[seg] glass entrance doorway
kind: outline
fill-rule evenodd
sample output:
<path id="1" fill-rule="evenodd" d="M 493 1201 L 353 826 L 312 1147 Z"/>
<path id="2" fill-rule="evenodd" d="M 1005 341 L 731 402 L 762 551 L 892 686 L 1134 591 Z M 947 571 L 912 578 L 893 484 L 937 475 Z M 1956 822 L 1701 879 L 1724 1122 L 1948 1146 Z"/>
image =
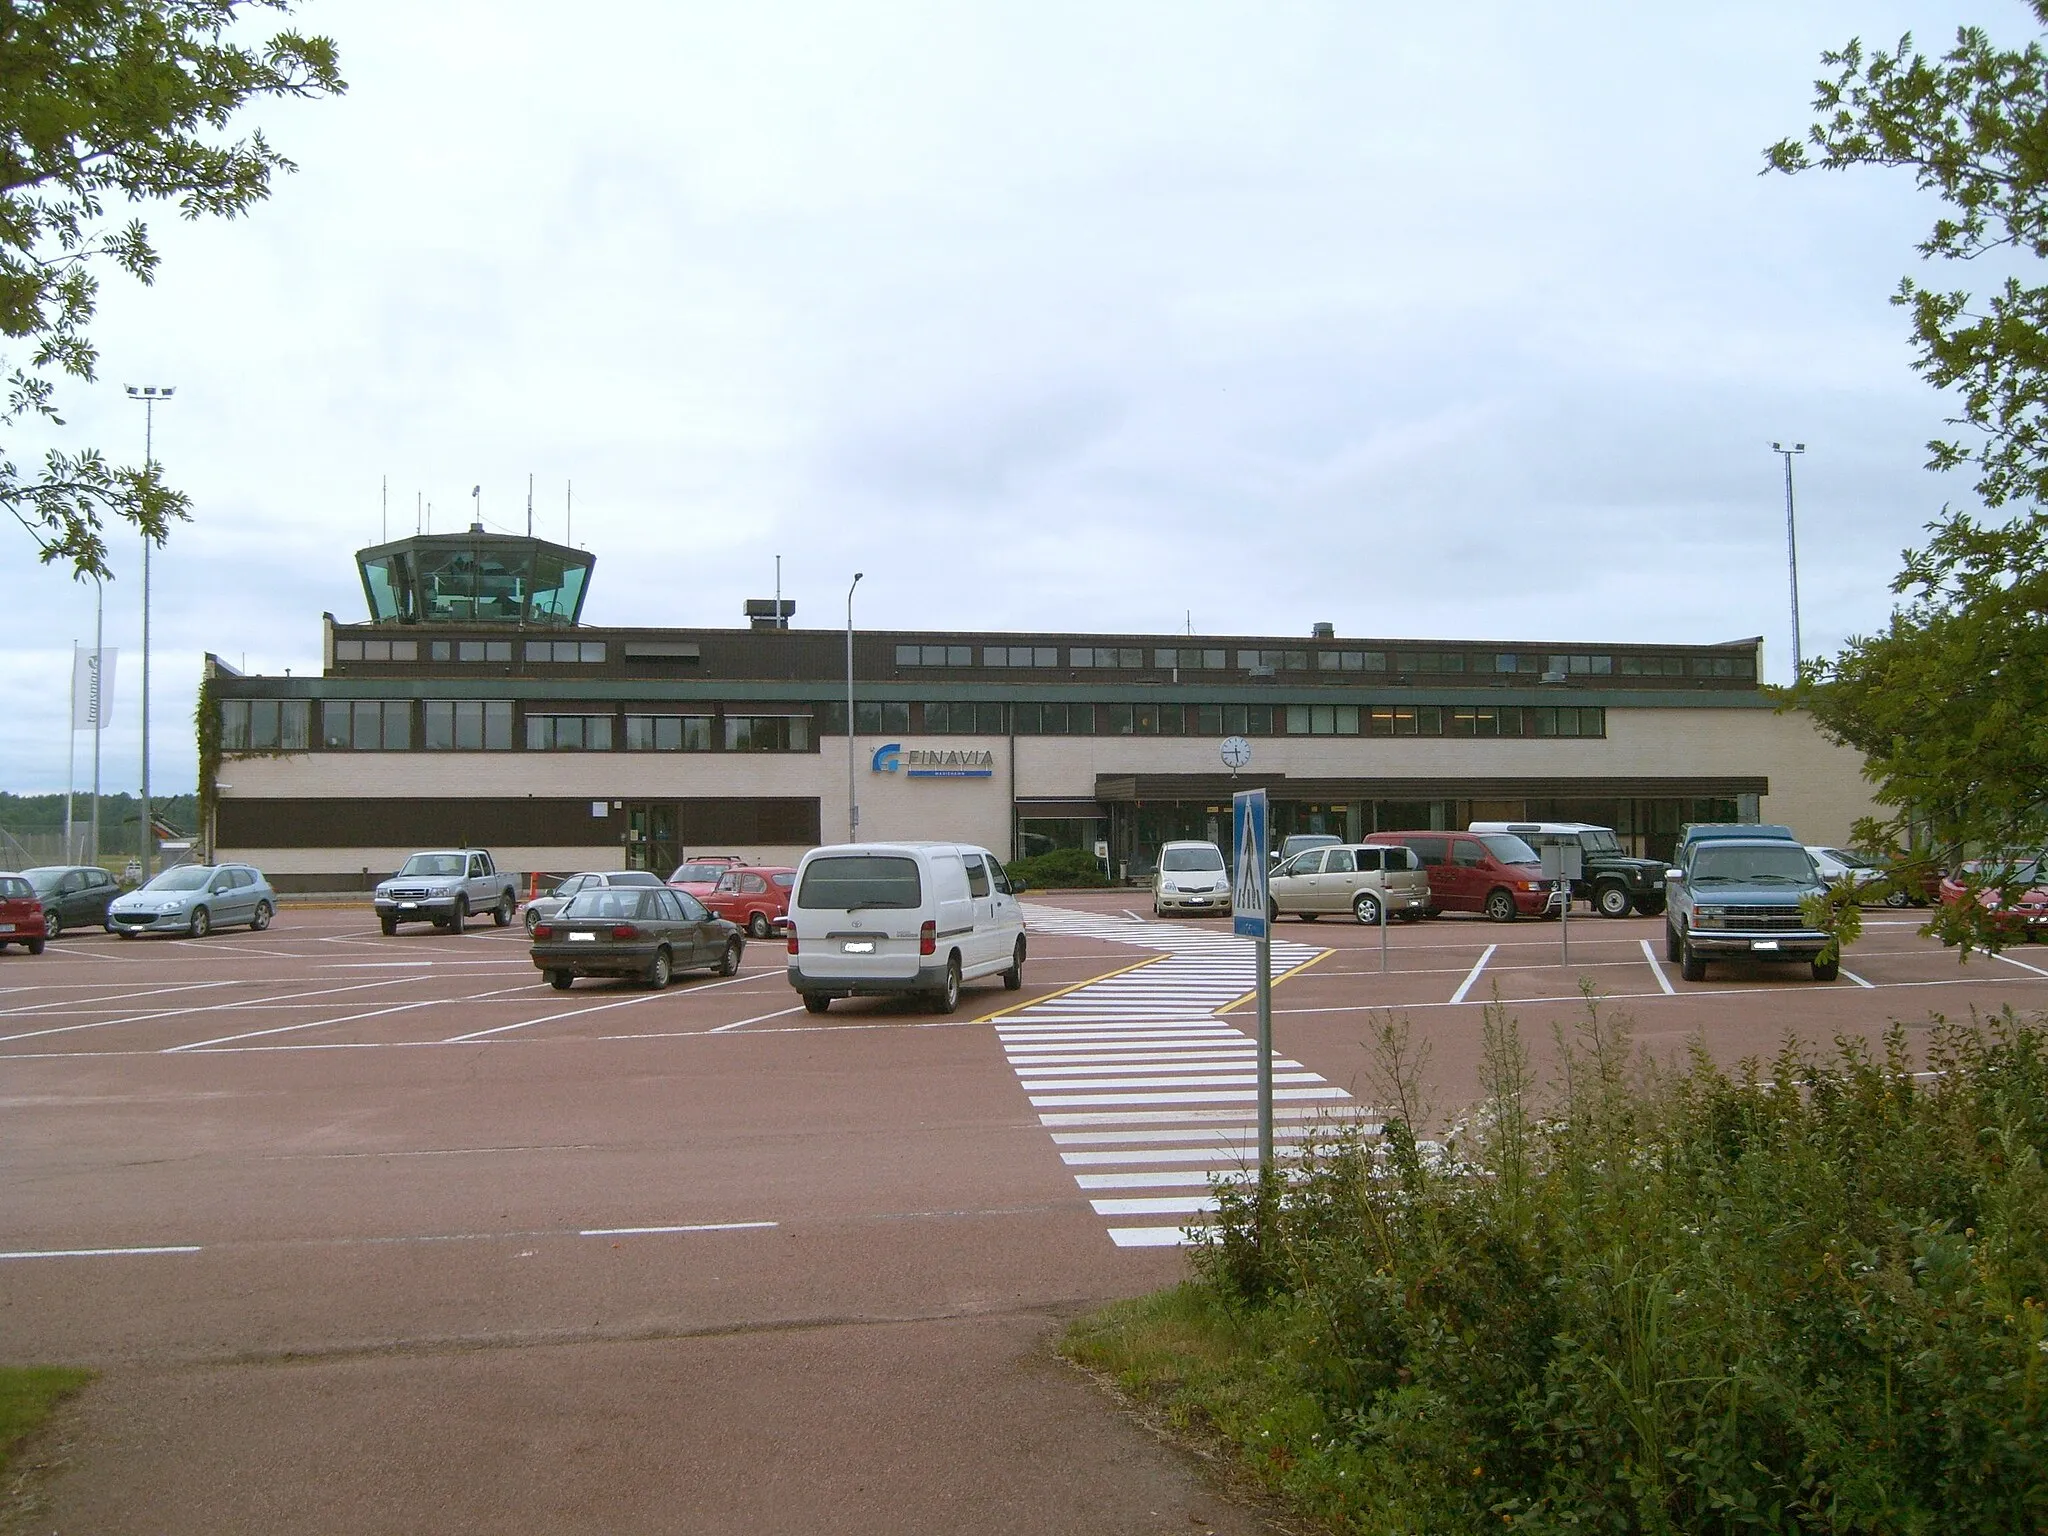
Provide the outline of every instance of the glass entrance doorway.
<path id="1" fill-rule="evenodd" d="M 627 811 L 626 866 L 631 869 L 652 871 L 665 878 L 681 861 L 678 806 L 671 802 L 628 802 Z"/>

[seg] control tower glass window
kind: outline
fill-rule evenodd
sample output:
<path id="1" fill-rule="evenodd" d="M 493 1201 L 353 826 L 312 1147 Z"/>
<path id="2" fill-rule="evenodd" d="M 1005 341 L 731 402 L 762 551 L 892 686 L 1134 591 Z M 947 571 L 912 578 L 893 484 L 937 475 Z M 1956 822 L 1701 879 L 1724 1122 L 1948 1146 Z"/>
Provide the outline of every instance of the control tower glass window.
<path id="1" fill-rule="evenodd" d="M 572 622 L 579 608 L 588 567 L 542 554 L 535 561 L 531 609 L 532 622 Z"/>
<path id="2" fill-rule="evenodd" d="M 415 618 L 415 592 L 408 558 L 403 552 L 390 555 L 363 559 L 362 568 L 370 601 L 373 622 L 409 621 Z"/>

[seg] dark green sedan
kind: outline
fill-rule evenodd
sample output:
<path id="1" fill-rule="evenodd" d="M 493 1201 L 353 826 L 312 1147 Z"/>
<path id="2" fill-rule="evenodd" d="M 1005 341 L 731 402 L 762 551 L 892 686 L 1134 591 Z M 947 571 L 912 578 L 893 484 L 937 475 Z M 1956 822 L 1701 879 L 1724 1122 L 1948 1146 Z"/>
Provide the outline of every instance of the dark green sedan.
<path id="1" fill-rule="evenodd" d="M 578 976 L 606 976 L 636 979 L 653 988 L 665 987 L 676 972 L 705 969 L 728 977 L 738 972 L 746 940 L 738 926 L 716 917 L 691 895 L 665 888 L 615 887 L 581 891 L 561 910 L 534 926 L 530 956 L 556 990 L 568 990 Z"/>

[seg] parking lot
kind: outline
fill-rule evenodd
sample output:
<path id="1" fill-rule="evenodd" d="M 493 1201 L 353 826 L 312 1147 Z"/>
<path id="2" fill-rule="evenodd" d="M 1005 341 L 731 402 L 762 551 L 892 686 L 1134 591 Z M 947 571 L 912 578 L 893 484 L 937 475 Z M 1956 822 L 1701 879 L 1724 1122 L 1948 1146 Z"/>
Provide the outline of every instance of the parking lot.
<path id="1" fill-rule="evenodd" d="M 775 1528 L 951 1529 L 958 1462 L 994 1436 L 1018 1447 L 1019 1529 L 1154 1529 L 1151 1510 L 1225 1529 L 1198 1481 L 1063 1375 L 1023 1364 L 1066 1312 L 1173 1280 L 1213 1178 L 1248 1168 L 1253 1124 L 1249 950 L 1222 919 L 1152 922 L 1129 892 L 1033 899 L 1025 989 L 973 985 L 947 1018 L 895 1001 L 852 1001 L 810 1017 L 785 982 L 780 947 L 751 943 L 737 977 L 685 977 L 662 992 L 600 981 L 553 993 L 531 965 L 521 928 L 380 935 L 366 908 L 287 908 L 272 929 L 185 941 L 70 934 L 39 956 L 0 953 L 0 1173 L 11 1192 L 0 1238 L 0 1316 L 16 1358 L 81 1361 L 107 1370 L 61 1529 L 337 1529 L 319 1510 L 287 1519 L 263 1489 L 374 1486 L 396 1466 L 416 1495 L 386 1511 L 352 1504 L 349 1529 L 413 1529 L 418 1499 L 458 1484 L 467 1523 L 516 1529 L 543 1505 L 559 1529 L 658 1529 L 678 1496 L 712 1512 L 703 1529 L 747 1528 L 762 1494 L 728 1469 L 803 1436 L 839 1458 L 787 1480 Z M 1343 920 L 1276 925 L 1274 1014 L 1282 1155 L 1316 1124 L 1373 1117 L 1364 1038 L 1375 1019 L 1407 1017 L 1446 1110 L 1475 1092 L 1481 1006 L 1499 1000 L 1519 1019 L 1540 1067 L 1590 989 L 1648 1050 L 1676 1052 L 1698 1037 L 1724 1062 L 1773 1053 L 1788 1034 L 1815 1043 L 2048 998 L 2048 950 L 1968 960 L 1917 936 L 1912 913 L 1873 912 L 1837 983 L 1815 984 L 1802 966 L 1716 967 L 1690 985 L 1662 957 L 1662 920 L 1573 917 L 1566 965 L 1559 923 L 1442 919 L 1385 933 Z M 614 1425 L 556 1487 L 560 1435 L 546 1402 L 584 1396 Z M 661 1437 L 661 1471 L 648 1472 L 649 1434 L 681 1416 L 698 1438 Z M 353 1424 L 359 1440 L 339 1447 L 317 1416 Z M 1142 1503 L 1121 1525 L 1098 1517 L 1118 1501 Z"/>

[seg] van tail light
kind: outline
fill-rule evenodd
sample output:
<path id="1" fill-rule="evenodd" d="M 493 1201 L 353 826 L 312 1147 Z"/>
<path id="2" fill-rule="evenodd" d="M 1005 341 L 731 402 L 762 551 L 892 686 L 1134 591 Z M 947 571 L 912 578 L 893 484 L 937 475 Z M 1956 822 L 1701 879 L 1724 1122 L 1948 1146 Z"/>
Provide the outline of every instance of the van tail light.
<path id="1" fill-rule="evenodd" d="M 609 931 L 610 937 L 615 940 L 627 940 L 639 937 L 641 933 L 635 925 L 628 923 L 620 923 L 612 926 Z"/>
<path id="2" fill-rule="evenodd" d="M 788 925 L 786 929 L 787 937 L 787 953 L 796 956 L 799 952 L 799 940 L 797 932 L 793 925 Z"/>
<path id="3" fill-rule="evenodd" d="M 934 920 L 926 920 L 921 927 L 919 937 L 919 954 L 925 956 L 930 956 L 936 954 L 936 925 Z"/>
<path id="4" fill-rule="evenodd" d="M 533 937 L 537 940 L 545 941 L 554 938 L 554 930 L 551 924 L 543 923 L 537 923 L 533 930 Z"/>

